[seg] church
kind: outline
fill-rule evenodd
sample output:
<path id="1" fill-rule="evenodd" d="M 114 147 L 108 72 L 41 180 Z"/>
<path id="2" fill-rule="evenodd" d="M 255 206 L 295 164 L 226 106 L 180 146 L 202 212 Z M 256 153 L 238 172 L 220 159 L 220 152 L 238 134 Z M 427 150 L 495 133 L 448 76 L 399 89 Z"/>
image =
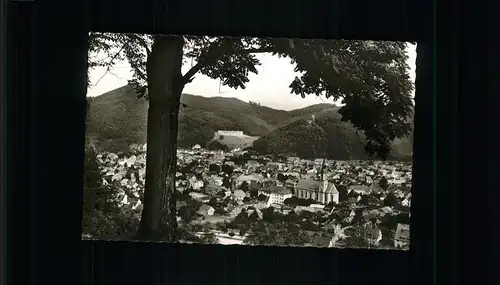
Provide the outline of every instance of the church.
<path id="1" fill-rule="evenodd" d="M 325 164 L 323 160 L 323 164 L 321 170 L 317 175 L 316 179 L 300 179 L 295 188 L 295 194 L 298 198 L 307 199 L 312 199 L 318 202 L 323 204 L 327 204 L 331 202 L 339 204 L 339 193 L 336 187 L 332 181 L 328 181 L 325 171 Z"/>

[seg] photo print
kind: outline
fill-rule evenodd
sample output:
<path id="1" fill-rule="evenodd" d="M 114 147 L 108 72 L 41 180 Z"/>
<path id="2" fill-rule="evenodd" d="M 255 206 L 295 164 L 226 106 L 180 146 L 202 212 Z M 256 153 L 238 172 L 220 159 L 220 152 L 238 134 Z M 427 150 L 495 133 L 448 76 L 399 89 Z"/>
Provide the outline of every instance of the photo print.
<path id="1" fill-rule="evenodd" d="M 388 249 L 409 250 L 413 136 L 413 117 L 416 44 L 402 42 L 267 38 L 90 33 L 84 179 L 83 239 L 93 239 L 217 244 Z"/>

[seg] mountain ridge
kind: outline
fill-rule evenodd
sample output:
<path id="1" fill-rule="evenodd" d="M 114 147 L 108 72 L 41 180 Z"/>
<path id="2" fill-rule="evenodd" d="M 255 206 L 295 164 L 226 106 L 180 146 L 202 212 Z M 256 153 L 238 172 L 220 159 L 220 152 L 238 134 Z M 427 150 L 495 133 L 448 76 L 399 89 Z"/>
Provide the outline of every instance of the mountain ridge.
<path id="1" fill-rule="evenodd" d="M 288 147 L 301 148 L 293 143 L 289 145 L 282 145 L 272 137 L 283 138 L 290 136 L 286 141 L 293 142 L 293 135 L 304 135 L 310 132 L 324 145 L 325 141 L 332 142 L 332 138 L 337 136 L 349 141 L 350 146 L 356 143 L 361 146 L 358 141 L 353 142 L 352 131 L 347 123 L 340 123 L 339 107 L 333 104 L 325 103 L 315 104 L 301 108 L 287 111 L 276 109 L 253 102 L 246 102 L 240 99 L 232 97 L 207 97 L 190 94 L 182 94 L 181 100 L 182 106 L 179 115 L 179 125 L 178 146 L 183 147 L 191 147 L 196 144 L 204 146 L 217 139 L 214 135 L 218 130 L 241 130 L 247 136 L 243 139 L 226 137 L 219 140 L 231 148 L 253 148 L 252 144 L 257 144 L 262 152 L 270 151 L 262 148 L 265 144 L 263 140 L 272 141 L 273 149 L 286 151 Z M 87 136 L 99 149 L 113 151 L 125 151 L 130 144 L 146 143 L 148 101 L 138 97 L 133 87 L 126 85 L 105 93 L 99 96 L 87 97 L 89 104 L 89 118 L 87 128 Z M 330 155 L 345 156 L 346 151 L 342 149 L 341 142 L 335 139 L 335 147 L 330 149 L 339 149 Z M 304 127 L 312 120 L 312 115 L 324 125 L 308 129 Z M 364 159 L 366 154 L 356 146 L 351 154 L 354 158 Z M 309 145 L 303 145 L 304 148 L 321 148 L 313 143 Z M 336 133 L 329 135 L 327 131 Z"/>

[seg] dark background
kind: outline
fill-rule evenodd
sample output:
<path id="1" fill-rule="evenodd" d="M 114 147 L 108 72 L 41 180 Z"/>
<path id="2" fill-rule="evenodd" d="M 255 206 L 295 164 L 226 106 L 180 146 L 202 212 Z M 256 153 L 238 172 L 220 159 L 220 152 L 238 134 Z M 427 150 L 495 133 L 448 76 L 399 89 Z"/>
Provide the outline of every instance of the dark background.
<path id="1" fill-rule="evenodd" d="M 8 57 L 5 132 L 6 183 L 7 237 L 7 256 L 8 284 L 187 284 L 202 282 L 225 284 L 289 284 L 302 283 L 345 284 L 428 284 L 435 283 L 500 284 L 492 272 L 495 255 L 498 251 L 493 242 L 498 236 L 498 211 L 495 204 L 498 187 L 495 170 L 499 155 L 496 140 L 495 92 L 498 88 L 487 75 L 495 71 L 494 47 L 488 43 L 485 8 L 475 1 L 473 6 L 448 6 L 443 13 L 437 33 L 438 42 L 434 40 L 434 3 L 427 1 L 394 0 L 376 1 L 347 0 L 335 1 L 265 0 L 145 1 L 79 0 L 75 1 L 57 1 L 9 2 L 10 17 L 5 18 L 12 29 L 8 35 Z M 410 252 L 297 248 L 179 245 L 141 243 L 81 241 L 81 211 L 87 35 L 90 30 L 112 32 L 201 34 L 418 41 L 415 134 L 415 185 L 412 202 L 412 236 Z"/>

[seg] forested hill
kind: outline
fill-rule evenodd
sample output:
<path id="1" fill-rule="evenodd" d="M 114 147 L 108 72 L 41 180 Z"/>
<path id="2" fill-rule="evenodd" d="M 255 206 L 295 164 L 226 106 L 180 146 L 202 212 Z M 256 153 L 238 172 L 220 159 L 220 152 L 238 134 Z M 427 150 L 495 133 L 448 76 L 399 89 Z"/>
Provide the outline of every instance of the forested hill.
<path id="1" fill-rule="evenodd" d="M 315 158 L 322 157 L 342 160 L 355 159 L 369 159 L 368 155 L 364 152 L 362 144 L 357 139 L 355 130 L 348 125 L 341 122 L 331 114 L 317 117 L 314 122 L 302 118 L 295 120 L 260 138 L 254 142 L 252 149 L 260 153 L 273 154 L 280 153 L 287 154 L 304 158 Z"/>
<path id="2" fill-rule="evenodd" d="M 269 108 L 255 103 L 247 103 L 235 98 L 214 97 L 210 98 L 187 94 L 183 94 L 181 100 L 185 107 L 181 107 L 179 118 L 179 131 L 178 142 L 180 147 L 190 147 L 196 144 L 205 145 L 214 138 L 214 132 L 221 130 L 242 130 L 246 135 L 259 137 L 269 133 L 298 114 L 305 115 L 316 110 L 313 106 L 291 112 Z M 135 90 L 130 86 L 124 86 L 96 97 L 89 97 L 89 119 L 87 133 L 90 139 L 98 148 L 115 151 L 126 150 L 131 143 L 146 143 L 148 101 L 144 99 L 138 99 Z"/>
<path id="3" fill-rule="evenodd" d="M 356 134 L 355 128 L 351 125 L 340 121 L 341 117 L 338 111 L 338 107 L 328 107 L 311 114 L 300 116 L 295 117 L 287 121 L 280 127 L 255 141 L 251 149 L 257 152 L 265 154 L 285 154 L 307 158 L 316 158 L 320 157 L 343 160 L 362 160 L 371 159 L 364 150 L 364 136 L 360 133 Z M 410 160 L 412 153 L 412 143 L 411 138 L 397 139 L 393 145 L 393 151 L 388 159 L 401 160 Z M 315 114 L 315 120 L 310 119 L 312 114 Z"/>
<path id="4" fill-rule="evenodd" d="M 214 132 L 221 130 L 241 130 L 248 136 L 262 137 L 254 142 L 254 149 L 264 153 L 281 152 L 296 152 L 304 157 L 318 155 L 326 151 L 325 155 L 335 158 L 342 159 L 350 157 L 354 159 L 363 159 L 367 157 L 362 146 L 357 140 L 355 132 L 351 126 L 340 122 L 340 117 L 335 106 L 331 104 L 318 104 L 290 111 L 278 110 L 252 103 L 248 103 L 235 98 L 215 97 L 210 98 L 187 94 L 183 94 L 181 100 L 183 104 L 179 116 L 179 130 L 178 143 L 180 147 L 191 147 L 196 144 L 206 146 L 214 137 Z M 130 86 L 124 86 L 99 96 L 88 98 L 90 107 L 87 133 L 90 141 L 100 149 L 111 151 L 126 151 L 130 144 L 146 142 L 148 102 L 144 99 L 139 99 L 134 89 Z M 411 152 L 411 145 L 405 140 L 398 140 L 398 148 L 405 148 L 405 152 Z M 311 126 L 308 122 L 314 113 L 316 123 Z M 228 141 L 228 137 L 221 141 Z"/>

